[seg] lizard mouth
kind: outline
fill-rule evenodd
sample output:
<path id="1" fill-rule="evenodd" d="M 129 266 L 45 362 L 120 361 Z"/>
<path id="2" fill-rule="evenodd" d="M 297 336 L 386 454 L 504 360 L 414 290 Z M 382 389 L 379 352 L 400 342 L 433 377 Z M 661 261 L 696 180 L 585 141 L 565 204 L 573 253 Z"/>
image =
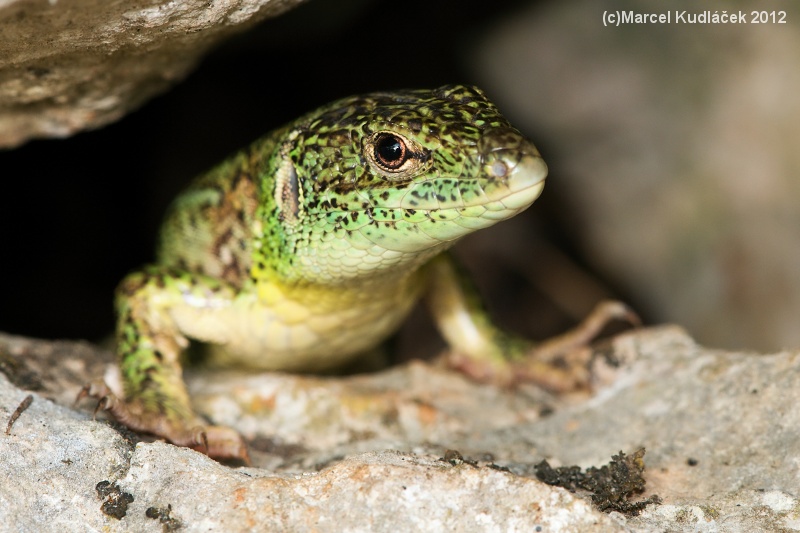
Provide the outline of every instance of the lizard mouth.
<path id="1" fill-rule="evenodd" d="M 458 216 L 473 219 L 484 219 L 498 221 L 512 217 L 528 207 L 538 198 L 543 189 L 547 172 L 547 166 L 536 151 L 521 155 L 516 151 L 497 150 L 484 157 L 480 173 L 476 177 L 453 180 L 438 178 L 418 184 L 401 198 L 398 206 L 402 209 L 425 210 L 432 216 L 443 219 L 454 219 Z M 425 195 L 414 192 L 416 188 L 425 189 Z M 473 227 L 478 229 L 486 225 Z"/>
<path id="2" fill-rule="evenodd" d="M 353 223 L 346 217 L 347 229 L 358 231 L 360 246 L 373 246 L 394 252 L 415 254 L 453 244 L 457 240 L 477 230 L 484 229 L 518 214 L 530 206 L 542 193 L 548 168 L 533 144 L 513 130 L 501 128 L 482 138 L 472 159 L 465 159 L 460 175 L 433 173 L 425 178 L 400 186 L 380 197 L 381 202 L 373 201 L 368 192 L 359 191 L 370 207 L 356 216 L 351 214 Z"/>
<path id="3" fill-rule="evenodd" d="M 543 160 L 538 154 L 526 154 L 521 157 L 508 157 L 499 150 L 491 154 L 491 160 L 484 165 L 488 176 L 496 178 L 497 183 L 490 183 L 486 188 L 490 190 L 489 197 L 489 204 L 498 201 L 507 209 L 520 211 L 530 206 L 542 192 L 547 174 L 547 167 Z M 492 190 L 500 197 L 492 198 Z"/>
<path id="4" fill-rule="evenodd" d="M 530 206 L 542 192 L 548 169 L 542 158 L 535 151 L 521 156 L 517 153 L 507 153 L 503 150 L 498 150 L 483 158 L 481 170 L 476 177 L 456 178 L 433 177 L 410 186 L 402 194 L 396 197 L 396 202 L 386 207 L 429 212 L 434 215 L 446 211 L 458 211 L 467 216 L 476 216 L 485 211 L 497 212 L 504 211 L 514 211 L 510 216 Z"/>
<path id="5" fill-rule="evenodd" d="M 477 230 L 486 228 L 516 215 L 531 205 L 542 192 L 547 172 L 546 165 L 535 149 L 522 155 L 498 150 L 483 158 L 482 169 L 478 177 L 466 179 L 434 178 L 420 182 L 406 192 L 392 208 L 377 209 L 371 214 L 378 222 L 377 226 L 385 231 L 378 232 L 372 224 L 358 229 L 368 241 L 386 249 L 401 252 L 418 252 L 453 243 L 460 238 Z"/>

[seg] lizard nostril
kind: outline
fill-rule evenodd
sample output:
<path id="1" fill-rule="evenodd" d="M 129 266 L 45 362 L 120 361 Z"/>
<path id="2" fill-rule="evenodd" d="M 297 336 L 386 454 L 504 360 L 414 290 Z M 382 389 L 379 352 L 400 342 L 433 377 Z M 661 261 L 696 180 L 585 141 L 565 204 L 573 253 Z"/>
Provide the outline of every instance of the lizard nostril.
<path id="1" fill-rule="evenodd" d="M 502 178 L 507 176 L 508 172 L 508 166 L 502 161 L 497 160 L 490 166 L 490 171 L 493 176 L 497 178 Z"/>

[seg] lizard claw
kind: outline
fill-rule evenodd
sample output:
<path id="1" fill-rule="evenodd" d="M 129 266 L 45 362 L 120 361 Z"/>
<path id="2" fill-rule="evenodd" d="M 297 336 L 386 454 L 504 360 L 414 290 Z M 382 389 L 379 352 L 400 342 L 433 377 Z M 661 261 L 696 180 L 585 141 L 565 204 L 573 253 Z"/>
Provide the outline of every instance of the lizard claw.
<path id="1" fill-rule="evenodd" d="M 579 390 L 588 388 L 592 378 L 590 367 L 593 352 L 590 345 L 608 324 L 619 319 L 637 327 L 641 325 L 641 321 L 634 311 L 620 301 L 601 301 L 584 320 L 574 328 L 560 335 L 553 337 L 533 346 L 514 348 L 512 352 L 501 358 L 473 358 L 457 353 L 450 353 L 446 363 L 476 381 L 492 383 L 499 386 L 512 386 L 527 382 L 534 383 L 554 392 L 563 392 Z"/>
<path id="2" fill-rule="evenodd" d="M 597 304 L 587 317 L 582 320 L 576 327 L 564 333 L 546 340 L 537 346 L 536 350 L 540 357 L 546 360 L 560 354 L 579 348 L 588 346 L 602 331 L 608 324 L 616 320 L 625 321 L 637 328 L 641 325 L 641 320 L 632 309 L 622 302 L 611 300 L 606 300 Z"/>
<path id="3" fill-rule="evenodd" d="M 94 414 L 101 410 L 109 412 L 116 420 L 132 430 L 151 434 L 164 439 L 178 446 L 188 447 L 219 460 L 238 460 L 249 466 L 251 460 L 245 444 L 240 434 L 231 428 L 220 426 L 197 424 L 195 420 L 187 420 L 179 416 L 170 416 L 165 412 L 150 412 L 137 402 L 127 402 L 115 395 L 105 383 L 97 382 L 83 387 L 76 398 L 76 403 L 87 396 L 98 400 Z"/>
<path id="4" fill-rule="evenodd" d="M 576 327 L 564 333 L 544 341 L 529 352 L 523 360 L 513 362 L 511 366 L 515 382 L 535 382 L 554 392 L 563 392 L 588 388 L 591 381 L 590 364 L 593 352 L 591 344 L 608 324 L 615 321 L 624 321 L 636 328 L 641 326 L 641 321 L 637 314 L 628 306 L 620 301 L 606 300 L 597 304 L 587 317 L 582 320 Z"/>
<path id="5" fill-rule="evenodd" d="M 204 453 L 210 457 L 220 460 L 235 460 L 242 461 L 246 466 L 251 464 L 247 448 L 240 434 L 233 429 L 223 426 L 215 426 L 198 426 L 189 431 L 191 442 L 182 443 L 172 442 L 179 445 L 183 445 Z"/>
<path id="6" fill-rule="evenodd" d="M 93 418 L 100 410 L 113 412 L 115 404 L 119 402 L 118 398 L 104 382 L 100 381 L 95 381 L 84 386 L 77 395 L 73 405 L 77 405 L 83 398 L 92 398 L 97 400 L 97 404 L 93 412 Z"/>

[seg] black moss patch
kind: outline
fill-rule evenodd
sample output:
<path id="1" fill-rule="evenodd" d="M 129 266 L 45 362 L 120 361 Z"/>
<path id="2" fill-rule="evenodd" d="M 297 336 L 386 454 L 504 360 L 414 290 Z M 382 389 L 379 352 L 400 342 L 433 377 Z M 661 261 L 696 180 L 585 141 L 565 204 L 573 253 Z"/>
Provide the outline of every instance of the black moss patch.
<path id="1" fill-rule="evenodd" d="M 114 518 L 120 520 L 126 515 L 127 511 L 128 505 L 134 501 L 134 497 L 129 493 L 123 492 L 117 484 L 109 481 L 101 481 L 96 485 L 95 489 L 100 497 L 104 500 L 101 506 L 101 511 L 105 514 Z"/>
<path id="2" fill-rule="evenodd" d="M 584 473 L 579 466 L 569 466 L 552 468 L 546 460 L 536 465 L 535 470 L 538 479 L 550 485 L 563 487 L 574 493 L 589 493 L 593 502 L 599 510 L 606 512 L 617 511 L 630 516 L 637 516 L 648 504 L 657 504 L 661 502 L 660 496 L 654 495 L 644 500 L 634 502 L 629 500 L 645 491 L 645 480 L 643 476 L 645 448 L 641 448 L 629 456 L 621 451 L 613 456 L 609 463 L 601 467 L 590 467 Z"/>

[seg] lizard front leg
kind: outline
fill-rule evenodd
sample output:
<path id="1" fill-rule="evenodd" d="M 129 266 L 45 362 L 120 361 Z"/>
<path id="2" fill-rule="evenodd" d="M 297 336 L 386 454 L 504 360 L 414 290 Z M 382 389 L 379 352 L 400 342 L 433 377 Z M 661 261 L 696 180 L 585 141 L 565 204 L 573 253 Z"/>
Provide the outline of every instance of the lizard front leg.
<path id="1" fill-rule="evenodd" d="M 588 364 L 588 345 L 601 331 L 605 325 L 614 320 L 624 320 L 638 325 L 638 318 L 629 308 L 620 302 L 612 301 L 601 302 L 577 327 L 563 334 L 537 344 L 502 330 L 492 322 L 471 282 L 448 254 L 443 254 L 430 262 L 428 304 L 438 328 L 450 347 L 448 363 L 477 381 L 508 385 L 520 382 L 533 382 L 553 391 L 566 391 L 585 387 L 590 379 Z"/>
<path id="2" fill-rule="evenodd" d="M 234 458 L 248 461 L 247 451 L 240 435 L 228 427 L 208 425 L 194 413 L 182 375 L 181 354 L 189 342 L 180 332 L 172 316 L 172 311 L 181 306 L 206 307 L 211 311 L 231 304 L 236 294 L 235 290 L 224 283 L 208 277 L 154 267 L 127 276 L 117 289 L 116 306 L 118 319 L 116 333 L 118 359 L 125 389 L 125 400 L 118 398 L 105 386 L 90 386 L 81 393 L 101 399 L 98 407 L 107 410 L 119 421 L 134 430 L 154 434 L 177 445 L 191 447 L 205 452 L 216 459 Z"/>

